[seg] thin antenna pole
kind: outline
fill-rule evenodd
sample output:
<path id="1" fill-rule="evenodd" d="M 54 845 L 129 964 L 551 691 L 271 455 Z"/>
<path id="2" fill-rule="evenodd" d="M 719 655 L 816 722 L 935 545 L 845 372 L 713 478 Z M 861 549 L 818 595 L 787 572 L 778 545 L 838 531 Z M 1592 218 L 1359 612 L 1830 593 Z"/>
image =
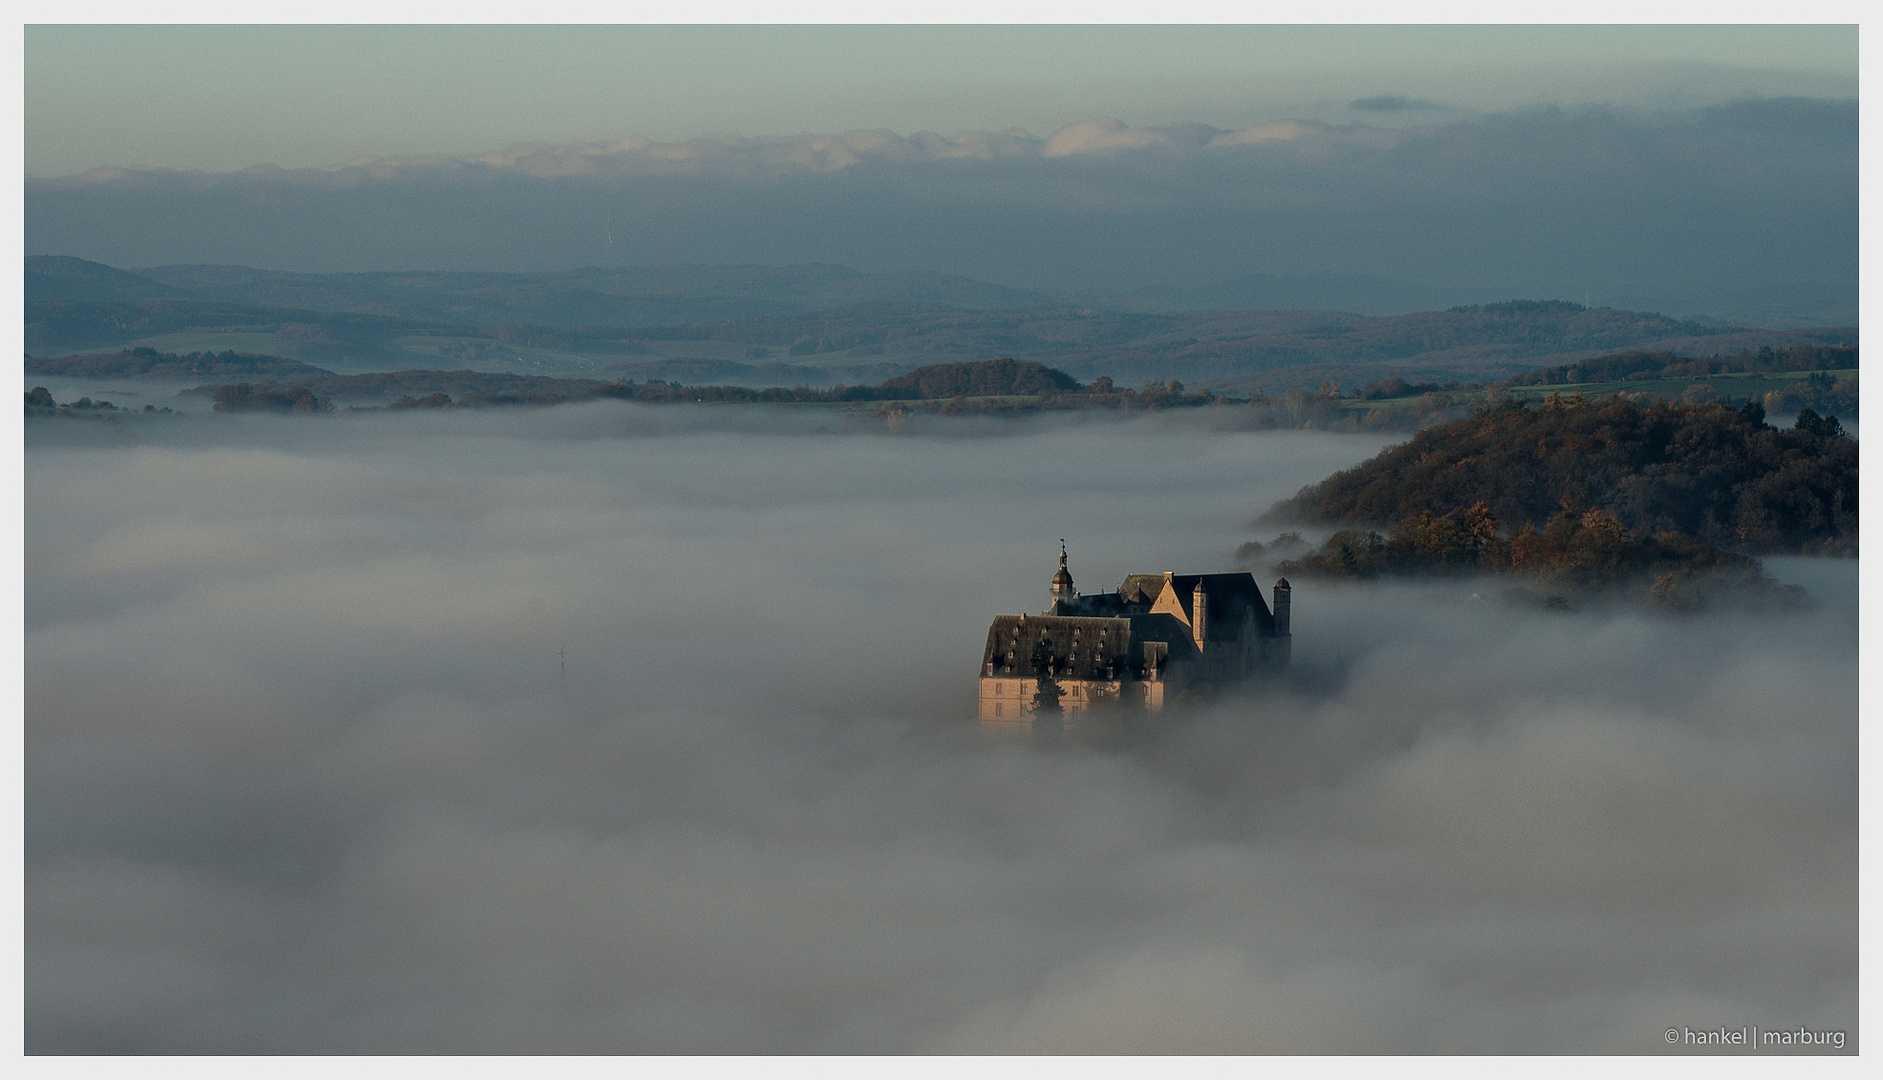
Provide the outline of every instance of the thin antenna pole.
<path id="1" fill-rule="evenodd" d="M 559 666 L 559 686 L 564 693 L 566 693 L 566 648 L 560 646 L 558 650 Z"/>

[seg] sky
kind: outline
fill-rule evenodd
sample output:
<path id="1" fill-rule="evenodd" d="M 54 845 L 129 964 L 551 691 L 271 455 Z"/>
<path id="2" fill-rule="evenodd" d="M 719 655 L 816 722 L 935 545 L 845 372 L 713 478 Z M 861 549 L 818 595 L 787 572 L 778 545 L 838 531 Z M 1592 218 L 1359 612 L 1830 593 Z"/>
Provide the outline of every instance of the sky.
<path id="1" fill-rule="evenodd" d="M 1195 122 L 1233 130 L 1276 119 L 1365 120 L 1403 125 L 1546 104 L 1601 104 L 1648 112 L 1689 109 L 1749 96 L 1855 97 L 1858 34 L 1851 26 L 1398 26 L 615 26 L 611 27 L 291 26 L 41 26 L 27 28 L 25 55 L 25 165 L 28 176 L 59 176 L 103 166 L 237 170 L 264 163 L 289 168 L 331 165 L 362 157 L 486 151 L 520 142 L 611 141 L 638 136 L 668 143 L 712 135 L 783 136 L 883 128 L 900 133 L 1025 130 L 1041 136 L 1094 117 L 1115 117 L 1132 126 Z"/>
<path id="2" fill-rule="evenodd" d="M 1377 451 L 1384 437 L 1238 429 L 1188 415 L 921 421 L 897 433 L 817 415 L 608 404 L 540 410 L 201 420 L 36 426 L 24 465 L 25 1035 L 27 1053 L 1664 1053 L 1664 1030 L 1756 1023 L 1855 1032 L 1857 993 L 1856 562 L 1771 559 L 1772 572 L 1812 589 L 1813 611 L 1665 618 L 1630 610 L 1553 613 L 1440 584 L 1349 588 L 1294 581 L 1292 682 L 1231 695 L 1135 751 L 1030 747 L 975 730 L 974 670 L 993 615 L 1042 609 L 1063 535 L 1078 588 L 1096 593 L 1139 571 L 1221 569 L 1271 502 Z M 170 400 L 168 387 L 115 385 L 114 401 Z M 1021 462 L 1050 485 L 988 483 Z"/>
<path id="3" fill-rule="evenodd" d="M 1479 298 L 1562 299 L 1773 326 L 1847 325 L 1856 320 L 1857 221 L 1856 29 L 1850 26 L 616 26 L 616 27 L 32 26 L 26 33 L 24 240 L 27 253 L 75 256 L 127 268 L 204 262 L 300 271 L 544 271 L 610 265 L 764 265 L 822 262 L 877 272 L 942 271 L 1062 295 L 1205 288 L 1249 278 L 1331 274 L 1385 281 L 1355 286 L 1332 306 L 1370 309 L 1363 287 Z"/>

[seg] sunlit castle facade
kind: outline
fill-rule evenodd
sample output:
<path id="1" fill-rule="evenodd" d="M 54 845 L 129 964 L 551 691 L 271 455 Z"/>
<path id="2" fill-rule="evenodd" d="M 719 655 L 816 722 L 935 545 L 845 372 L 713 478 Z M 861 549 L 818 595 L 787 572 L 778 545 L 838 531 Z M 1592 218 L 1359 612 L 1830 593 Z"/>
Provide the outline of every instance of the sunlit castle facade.
<path id="1" fill-rule="evenodd" d="M 1272 612 L 1251 573 L 1203 575 L 1132 574 L 1113 592 L 1081 597 L 1075 589 L 1063 544 L 1058 569 L 1050 584 L 1050 606 L 1040 615 L 998 615 L 989 631 L 980 674 L 979 719 L 994 723 L 1030 722 L 1043 674 L 1049 672 L 1061 691 L 1060 705 L 1069 715 L 1107 701 L 1135 702 L 1155 711 L 1184 690 L 1279 674 L 1290 658 L 1290 584 L 1283 578 L 1274 585 Z"/>

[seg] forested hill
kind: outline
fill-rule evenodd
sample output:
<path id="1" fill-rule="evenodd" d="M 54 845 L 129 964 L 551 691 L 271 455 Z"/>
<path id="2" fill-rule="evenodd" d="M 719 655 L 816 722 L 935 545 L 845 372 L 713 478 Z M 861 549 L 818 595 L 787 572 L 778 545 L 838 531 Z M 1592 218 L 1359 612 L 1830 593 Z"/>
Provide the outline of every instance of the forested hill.
<path id="1" fill-rule="evenodd" d="M 926 399 L 1000 395 L 1034 395 L 1077 391 L 1081 386 L 1070 375 L 1036 362 L 1017 362 L 1009 357 L 998 360 L 927 365 L 908 374 L 886 380 L 879 386 L 884 392 L 913 391 L 913 396 Z"/>
<path id="2" fill-rule="evenodd" d="M 1421 516 L 1454 514 L 1482 502 L 1505 530 L 1528 524 L 1541 528 L 1562 511 L 1604 510 L 1637 536 L 1679 533 L 1722 547 L 1756 553 L 1855 553 L 1858 530 L 1857 443 L 1830 421 L 1807 411 L 1790 431 L 1771 428 L 1756 402 L 1738 411 L 1716 405 L 1638 404 L 1617 398 L 1591 402 L 1558 399 L 1535 409 L 1515 402 L 1419 432 L 1412 440 L 1305 489 L 1262 515 L 1265 523 L 1340 524 L 1387 527 Z"/>

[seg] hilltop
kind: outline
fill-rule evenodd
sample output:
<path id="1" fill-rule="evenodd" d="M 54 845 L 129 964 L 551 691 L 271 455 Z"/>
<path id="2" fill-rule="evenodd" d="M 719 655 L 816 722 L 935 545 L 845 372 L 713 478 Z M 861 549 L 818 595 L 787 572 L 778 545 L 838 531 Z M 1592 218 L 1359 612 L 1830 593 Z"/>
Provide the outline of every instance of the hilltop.
<path id="1" fill-rule="evenodd" d="M 830 264 L 714 266 L 692 264 L 582 268 L 547 272 L 416 271 L 316 273 L 281 271 L 230 265 L 169 265 L 129 271 L 66 256 L 36 256 L 26 258 L 27 301 L 114 302 L 177 299 L 333 314 L 371 315 L 414 322 L 471 327 L 523 324 L 552 327 L 677 325 L 743 317 L 795 313 L 875 302 L 939 305 L 970 309 L 1026 309 L 1063 305 L 1064 299 L 939 272 L 869 273 Z"/>
<path id="2" fill-rule="evenodd" d="M 27 302 L 73 302 L 116 303 L 181 298 L 187 295 L 186 291 L 135 273 L 73 256 L 28 256 L 25 261 L 24 296 Z"/>
<path id="3" fill-rule="evenodd" d="M 1790 431 L 1769 426 L 1757 401 L 1735 410 L 1718 405 L 1640 404 L 1623 399 L 1588 401 L 1552 399 L 1537 409 L 1517 401 L 1481 410 L 1471 417 L 1424 429 L 1407 441 L 1276 504 L 1259 519 L 1264 523 L 1390 527 L 1419 519 L 1460 514 L 1478 505 L 1503 528 L 1546 528 L 1557 515 L 1599 509 L 1636 537 L 1681 534 L 1711 545 L 1755 553 L 1855 553 L 1858 528 L 1858 446 L 1836 424 L 1807 411 Z"/>

